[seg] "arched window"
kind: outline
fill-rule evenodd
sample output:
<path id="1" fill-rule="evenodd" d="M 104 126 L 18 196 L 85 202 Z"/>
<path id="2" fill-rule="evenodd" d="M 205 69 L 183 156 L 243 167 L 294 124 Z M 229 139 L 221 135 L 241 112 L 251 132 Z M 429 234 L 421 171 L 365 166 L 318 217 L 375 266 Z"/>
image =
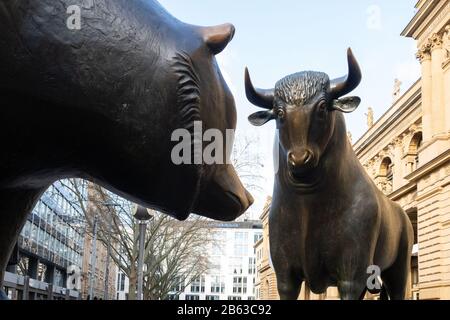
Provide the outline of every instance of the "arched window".
<path id="1" fill-rule="evenodd" d="M 408 154 L 410 166 L 410 172 L 411 172 L 417 169 L 419 165 L 419 162 L 418 151 L 422 142 L 422 132 L 416 132 L 411 140 L 408 150 Z"/>
<path id="2" fill-rule="evenodd" d="M 393 186 L 393 176 L 392 165 L 393 165 L 391 160 L 389 157 L 385 157 L 382 161 L 380 168 L 379 174 L 380 180 L 380 187 L 383 192 L 388 193 L 392 192 Z"/>

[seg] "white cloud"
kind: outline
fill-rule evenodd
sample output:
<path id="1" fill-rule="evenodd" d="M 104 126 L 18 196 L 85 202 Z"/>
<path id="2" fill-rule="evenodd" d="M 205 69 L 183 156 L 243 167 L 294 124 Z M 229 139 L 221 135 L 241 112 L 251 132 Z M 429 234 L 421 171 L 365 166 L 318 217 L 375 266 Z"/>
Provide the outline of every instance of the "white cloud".
<path id="1" fill-rule="evenodd" d="M 409 60 L 397 64 L 395 67 L 395 76 L 401 81 L 406 84 L 406 83 L 410 84 L 416 81 L 420 76 L 421 72 L 420 68 L 420 64 L 415 61 L 411 61 Z"/>
<path id="2" fill-rule="evenodd" d="M 371 5 L 367 8 L 366 12 L 367 16 L 366 25 L 369 30 L 381 30 L 382 28 L 381 10 L 380 6 L 376 5 Z"/>
<path id="3" fill-rule="evenodd" d="M 403 88 L 407 88 L 415 82 L 421 75 L 421 67 L 419 62 L 415 58 L 415 53 L 417 50 L 415 43 L 412 43 L 410 50 L 409 57 L 403 61 L 396 64 L 394 68 L 394 73 L 395 77 L 399 79 L 403 84 Z"/>

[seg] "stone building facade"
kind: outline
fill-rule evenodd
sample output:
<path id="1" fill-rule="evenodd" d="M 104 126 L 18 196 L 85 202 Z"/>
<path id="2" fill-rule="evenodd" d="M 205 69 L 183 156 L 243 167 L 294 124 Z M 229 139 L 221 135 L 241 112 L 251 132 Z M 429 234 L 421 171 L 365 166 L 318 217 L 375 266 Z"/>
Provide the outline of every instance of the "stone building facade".
<path id="1" fill-rule="evenodd" d="M 411 219 L 415 232 L 415 244 L 413 249 L 410 288 L 407 293 L 409 299 L 450 299 L 450 0 L 421 0 L 416 3 L 416 13 L 401 35 L 416 39 L 418 48 L 417 57 L 421 64 L 422 76 L 404 93 L 395 100 L 393 104 L 367 131 L 353 146 L 357 156 L 378 187 L 393 200 L 399 203 Z M 267 282 L 272 290 L 275 277 L 267 259 L 260 260 L 260 298 L 278 298 L 273 294 L 267 294 Z M 264 236 L 256 248 L 267 251 L 264 241 L 268 241 L 267 213 L 263 212 Z M 326 293 L 326 298 L 337 298 L 336 291 L 333 287 Z M 307 290 L 302 290 L 305 294 L 299 298 L 318 298 L 309 294 Z"/>
<path id="2" fill-rule="evenodd" d="M 404 114 L 410 118 L 387 130 L 391 131 L 393 150 L 395 157 L 393 163 L 393 191 L 388 195 L 394 200 L 400 203 L 410 216 L 417 219 L 417 273 L 413 275 L 413 296 L 422 299 L 450 299 L 450 127 L 450 0 L 439 1 L 421 0 L 416 3 L 417 12 L 401 35 L 416 39 L 418 50 L 417 57 L 421 63 L 422 77 L 418 84 L 420 88 L 420 98 L 417 103 L 419 109 L 416 116 L 406 108 Z M 408 91 L 414 96 L 414 86 Z"/>
<path id="3" fill-rule="evenodd" d="M 116 276 L 117 268 L 112 258 L 110 253 L 117 244 L 109 241 L 107 246 L 104 241 L 100 241 L 98 236 L 101 230 L 107 229 L 108 222 L 104 218 L 109 216 L 109 209 L 104 203 L 99 194 L 94 187 L 92 183 L 88 183 L 87 189 L 89 201 L 87 207 L 87 213 L 92 225 L 86 224 L 86 229 L 84 241 L 84 251 L 82 263 L 82 276 L 81 287 L 82 299 L 99 299 L 112 300 L 116 299 Z"/>
<path id="4" fill-rule="evenodd" d="M 92 297 L 89 296 L 91 282 L 90 277 L 93 270 L 91 265 L 93 248 L 93 237 L 91 233 L 87 233 L 85 237 L 85 242 L 83 259 L 82 264 L 82 278 L 81 285 L 82 299 L 101 299 L 114 300 L 117 298 L 116 293 L 116 276 L 117 268 L 115 264 L 108 254 L 108 249 L 106 245 L 97 239 L 95 249 L 95 270 L 93 274 L 93 279 L 92 283 L 93 287 L 92 292 Z"/>
<path id="5" fill-rule="evenodd" d="M 268 197 L 259 220 L 262 220 L 263 236 L 254 245 L 256 256 L 256 262 L 257 274 L 255 284 L 255 295 L 257 300 L 274 300 L 279 299 L 277 288 L 276 277 L 272 266 L 271 266 L 269 254 L 269 236 L 268 217 L 271 201 L 271 197 Z"/>

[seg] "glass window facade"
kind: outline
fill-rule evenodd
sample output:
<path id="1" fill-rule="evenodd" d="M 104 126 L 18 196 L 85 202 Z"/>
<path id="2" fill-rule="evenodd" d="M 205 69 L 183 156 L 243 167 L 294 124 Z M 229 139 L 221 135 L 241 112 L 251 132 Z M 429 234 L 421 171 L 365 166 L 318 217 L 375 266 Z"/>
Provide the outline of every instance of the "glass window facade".
<path id="1" fill-rule="evenodd" d="M 29 252 L 38 256 L 44 261 L 48 261 L 52 263 L 62 270 L 66 270 L 69 265 L 76 265 L 81 267 L 82 261 L 84 234 L 84 217 L 78 203 L 74 201 L 75 196 L 67 186 L 71 182 L 65 181 L 53 184 L 43 195 L 29 216 L 20 234 L 19 241 L 19 246 L 25 253 Z M 62 276 L 57 273 L 55 276 L 61 276 L 57 281 L 62 284 Z M 57 269 L 60 274 L 62 272 Z"/>
<path id="2" fill-rule="evenodd" d="M 191 292 L 196 293 L 204 293 L 205 291 L 205 276 L 201 276 L 194 278 L 191 284 Z"/>
<path id="3" fill-rule="evenodd" d="M 246 294 L 247 292 L 247 277 L 243 277 L 239 276 L 237 277 L 233 277 L 233 293 L 242 294 Z"/>
<path id="4" fill-rule="evenodd" d="M 120 291 L 124 291 L 125 289 L 125 280 L 126 276 L 125 273 L 119 273 L 117 277 L 117 290 Z"/>
<path id="5" fill-rule="evenodd" d="M 211 286 L 211 293 L 225 293 L 225 282 L 223 277 L 219 276 L 214 276 L 212 277 Z"/>
<path id="6" fill-rule="evenodd" d="M 234 255 L 237 256 L 245 256 L 249 253 L 247 253 L 248 245 L 248 233 L 246 232 L 237 232 L 235 233 L 234 250 Z"/>

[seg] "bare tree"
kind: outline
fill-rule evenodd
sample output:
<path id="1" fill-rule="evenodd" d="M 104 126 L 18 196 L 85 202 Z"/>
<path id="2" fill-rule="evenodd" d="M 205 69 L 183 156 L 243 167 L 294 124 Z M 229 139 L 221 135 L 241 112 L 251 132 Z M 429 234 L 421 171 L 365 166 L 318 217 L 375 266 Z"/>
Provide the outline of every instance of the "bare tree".
<path id="1" fill-rule="evenodd" d="M 152 210 L 152 220 L 147 225 L 144 253 L 144 299 L 164 299 L 181 276 L 190 279 L 206 271 L 209 264 L 207 258 L 199 248 L 203 245 L 207 245 L 210 236 L 207 231 L 207 220 L 194 215 L 186 221 L 182 222 L 176 220 L 167 215 Z M 138 272 L 137 265 L 139 250 L 139 222 L 133 217 L 134 209 L 134 204 L 113 194 L 97 185 L 78 179 L 73 179 L 60 182 L 75 195 L 74 199 L 82 210 L 87 223 L 87 231 L 92 232 L 96 223 L 97 239 L 107 247 L 112 260 L 126 275 L 129 279 L 129 300 L 136 300 L 136 292 Z"/>
<path id="2" fill-rule="evenodd" d="M 190 284 L 196 278 L 207 272 L 209 267 L 209 258 L 205 254 L 207 247 L 212 241 L 212 239 L 207 220 L 198 216 L 191 216 L 187 221 L 181 222 L 164 215 L 158 214 L 155 218 L 151 228 L 152 239 L 146 249 L 148 250 L 145 262 L 146 270 L 144 274 L 144 298 L 153 300 L 162 299 L 167 299 L 169 292 L 174 291 L 182 291 L 181 288 Z M 174 289 L 178 286 L 178 290 Z M 181 292 L 174 292 L 178 294 Z"/>
<path id="3" fill-rule="evenodd" d="M 259 138 L 254 135 L 246 134 L 248 135 L 237 135 L 234 143 L 233 150 L 231 154 L 231 161 L 244 185 L 249 191 L 262 191 L 261 185 L 265 179 L 261 174 L 261 168 L 264 167 L 263 163 L 260 157 L 260 154 L 257 149 L 260 144 Z"/>

